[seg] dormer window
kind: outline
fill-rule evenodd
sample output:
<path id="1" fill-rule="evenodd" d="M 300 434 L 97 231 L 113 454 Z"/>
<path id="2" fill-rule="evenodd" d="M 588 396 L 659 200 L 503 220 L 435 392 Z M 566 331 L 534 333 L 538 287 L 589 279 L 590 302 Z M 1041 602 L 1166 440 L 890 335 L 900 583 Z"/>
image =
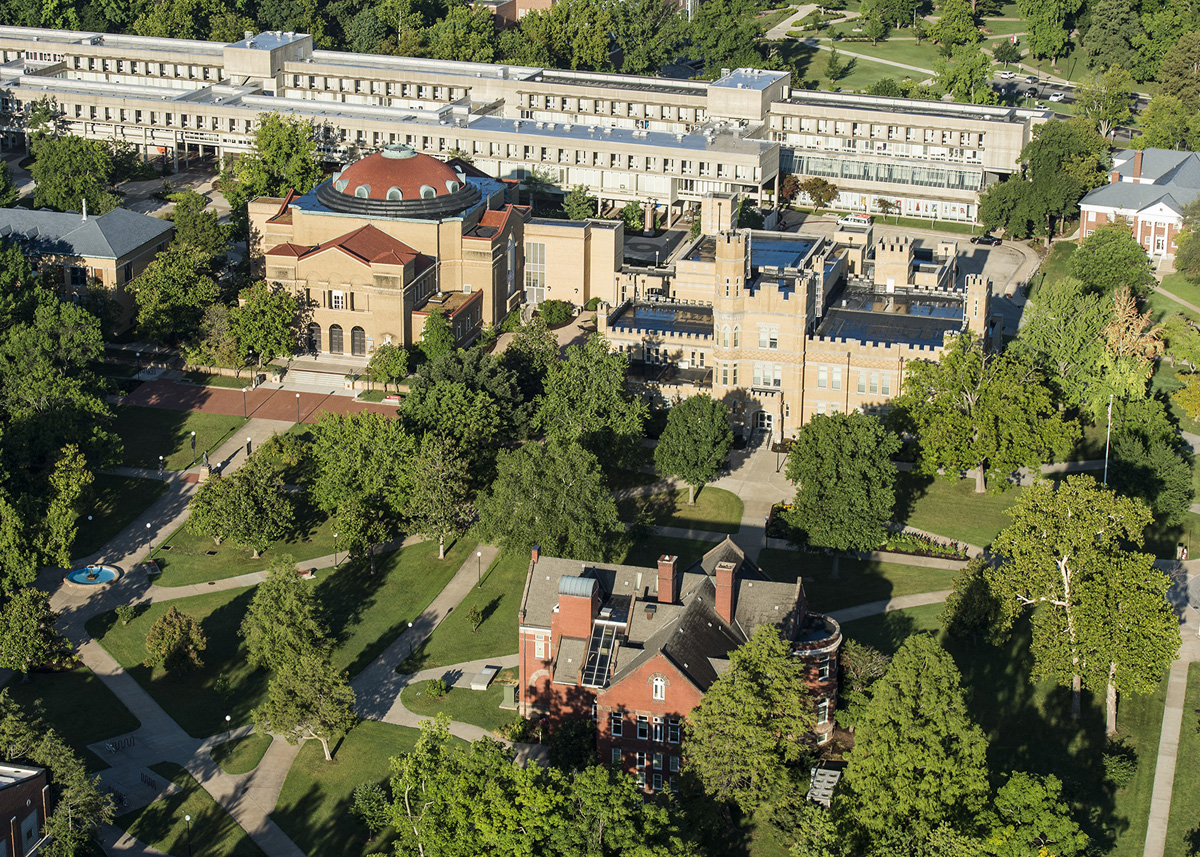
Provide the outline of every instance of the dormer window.
<path id="1" fill-rule="evenodd" d="M 390 187 L 386 193 L 386 199 L 390 201 L 399 201 L 403 199 L 403 192 L 397 187 Z"/>
<path id="2" fill-rule="evenodd" d="M 355 190 L 355 196 L 358 198 L 365 199 L 369 198 L 370 192 L 370 185 L 359 185 Z"/>
<path id="3" fill-rule="evenodd" d="M 348 181 L 344 179 L 339 179 L 334 182 L 335 189 L 339 192 L 345 192 L 348 185 Z"/>
<path id="4" fill-rule="evenodd" d="M 455 193 L 460 189 L 461 185 L 458 181 L 448 181 L 444 184 L 446 184 L 447 190 L 451 193 Z"/>
<path id="5" fill-rule="evenodd" d="M 422 185 L 420 189 L 420 195 L 422 199 L 430 199 L 436 197 L 436 190 L 432 187 L 428 185 Z"/>

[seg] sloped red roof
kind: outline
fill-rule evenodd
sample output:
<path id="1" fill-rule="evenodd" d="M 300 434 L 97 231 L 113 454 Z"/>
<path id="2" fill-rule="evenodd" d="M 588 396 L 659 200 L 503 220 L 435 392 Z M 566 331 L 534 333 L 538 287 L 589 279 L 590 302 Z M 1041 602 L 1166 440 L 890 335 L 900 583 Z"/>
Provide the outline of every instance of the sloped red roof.
<path id="1" fill-rule="evenodd" d="M 291 222 L 291 213 L 289 209 L 291 203 L 299 196 L 294 189 L 289 189 L 282 201 L 279 209 L 276 214 L 271 217 L 267 222 Z"/>
<path id="2" fill-rule="evenodd" d="M 337 249 L 367 265 L 376 264 L 388 264 L 401 265 L 416 260 L 418 272 L 429 264 L 419 252 L 370 224 L 316 246 L 304 246 L 288 242 L 271 249 L 267 255 L 284 256 L 293 256 L 299 259 L 306 258 L 331 249 Z"/>
<path id="3" fill-rule="evenodd" d="M 455 192 L 464 182 L 452 167 L 432 156 L 416 152 L 406 146 L 390 145 L 347 166 L 334 177 L 334 190 L 354 198 L 361 187 L 363 199 L 388 200 L 388 190 L 398 190 L 400 200 L 418 200 L 425 197 L 424 188 L 432 189 L 432 196 L 446 196 Z"/>
<path id="4" fill-rule="evenodd" d="M 313 248 L 309 246 L 296 244 L 290 242 L 286 242 L 267 251 L 267 255 L 284 256 L 292 256 L 298 258 L 302 256 Z"/>

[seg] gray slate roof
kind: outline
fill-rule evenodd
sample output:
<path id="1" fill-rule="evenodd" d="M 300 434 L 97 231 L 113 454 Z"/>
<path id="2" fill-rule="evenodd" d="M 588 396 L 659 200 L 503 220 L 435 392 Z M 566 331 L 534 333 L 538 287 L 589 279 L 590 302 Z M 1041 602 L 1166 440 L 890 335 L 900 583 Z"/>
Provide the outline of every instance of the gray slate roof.
<path id="1" fill-rule="evenodd" d="M 0 208 L 0 238 L 16 241 L 27 255 L 56 255 L 119 259 L 167 234 L 174 227 L 168 221 L 120 208 L 84 220 L 80 214 L 68 212 L 34 211 L 18 208 Z"/>
<path id="2" fill-rule="evenodd" d="M 1200 154 L 1187 152 L 1149 148 L 1143 151 L 1140 177 L 1143 181 L 1119 181 L 1104 185 L 1089 192 L 1081 201 L 1081 205 L 1093 205 L 1140 212 L 1161 202 L 1177 213 L 1200 195 Z M 1113 170 L 1124 179 L 1133 177 L 1135 152 L 1131 149 L 1115 153 Z"/>

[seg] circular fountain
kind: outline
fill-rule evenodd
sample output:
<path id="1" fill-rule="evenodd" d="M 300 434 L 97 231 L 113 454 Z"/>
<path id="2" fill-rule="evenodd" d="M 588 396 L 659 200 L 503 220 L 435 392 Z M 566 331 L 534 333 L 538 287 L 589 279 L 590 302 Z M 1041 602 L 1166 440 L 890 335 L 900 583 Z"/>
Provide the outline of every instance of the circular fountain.
<path id="1" fill-rule="evenodd" d="M 113 583 L 121 576 L 120 570 L 112 566 L 94 565 L 73 570 L 66 575 L 65 583 L 71 586 L 85 588 L 101 587 Z"/>

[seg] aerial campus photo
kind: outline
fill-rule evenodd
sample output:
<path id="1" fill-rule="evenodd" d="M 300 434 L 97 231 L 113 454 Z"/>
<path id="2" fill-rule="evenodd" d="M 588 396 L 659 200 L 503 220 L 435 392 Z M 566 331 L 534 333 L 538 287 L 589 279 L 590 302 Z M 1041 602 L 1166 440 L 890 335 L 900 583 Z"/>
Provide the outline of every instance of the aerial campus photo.
<path id="1" fill-rule="evenodd" d="M 0 0 L 0 857 L 1119 857 L 1200 856 L 1200 237 L 1200 6 L 1181 0 L 750 0 Z"/>

